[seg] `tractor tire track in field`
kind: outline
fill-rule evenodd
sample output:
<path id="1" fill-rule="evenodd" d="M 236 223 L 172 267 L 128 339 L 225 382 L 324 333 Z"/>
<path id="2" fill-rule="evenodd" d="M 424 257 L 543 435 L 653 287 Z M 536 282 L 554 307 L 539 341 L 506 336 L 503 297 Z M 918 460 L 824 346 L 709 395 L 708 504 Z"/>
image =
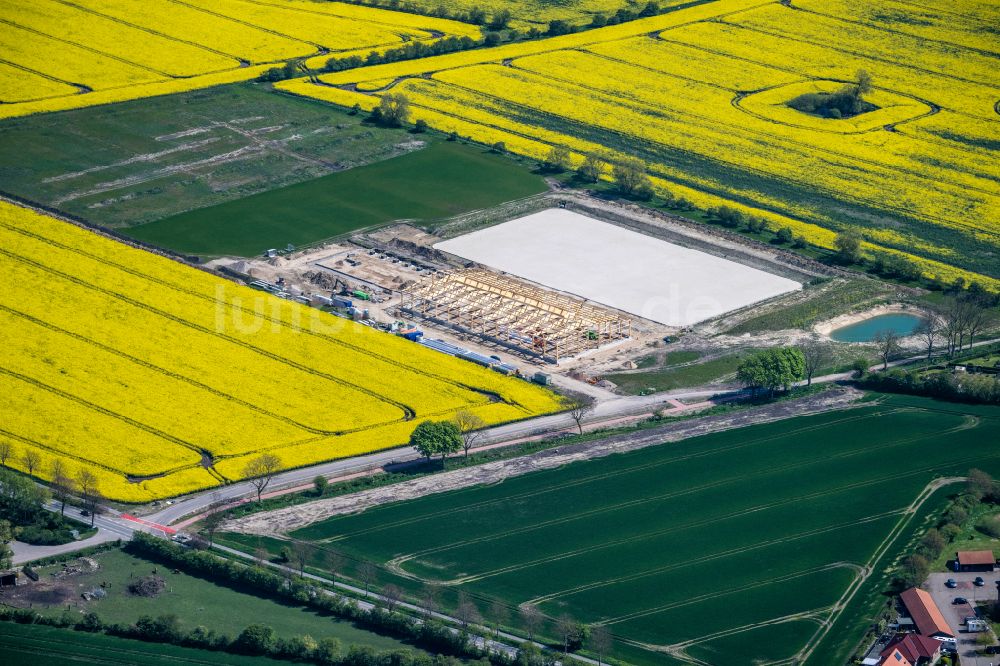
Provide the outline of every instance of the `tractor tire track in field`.
<path id="1" fill-rule="evenodd" d="M 318 338 L 328 343 L 342 347 L 424 377 L 482 395 L 484 390 L 431 372 L 407 365 L 405 363 L 324 333 L 313 331 L 306 327 L 296 327 L 283 320 L 244 306 L 226 303 L 228 308 L 253 317 L 257 317 L 274 325 Z M 127 266 L 107 259 L 101 259 L 102 264 L 111 266 L 125 273 L 138 278 L 199 299 L 218 305 L 216 297 L 183 287 L 175 283 L 143 273 Z M 70 246 L 48 237 L 11 224 L 0 222 L 0 226 L 42 242 L 92 260 L 95 258 L 81 249 Z M 345 380 L 340 380 L 364 392 L 403 408 L 410 418 L 417 413 L 411 408 L 360 386 L 351 384 Z M 505 399 L 501 396 L 494 396 L 501 401 L 522 410 L 527 415 L 533 415 L 530 411 L 515 401 Z M 43 214 L 51 216 L 47 211 L 32 209 Z M 493 394 L 487 393 L 487 402 Z"/>
<path id="2" fill-rule="evenodd" d="M 928 467 L 903 473 L 898 472 L 865 481 L 857 482 L 805 495 L 794 496 L 746 508 L 707 520 L 696 521 L 634 536 L 614 540 L 492 570 L 455 579 L 435 582 L 444 585 L 457 585 L 540 565 L 604 549 L 666 535 L 674 532 L 711 525 L 726 520 L 801 502 L 928 473 L 932 468 Z M 744 475 L 720 481 L 648 498 L 639 499 L 534 524 L 530 526 L 448 544 L 396 557 L 387 563 L 387 568 L 404 577 L 421 579 L 401 568 L 407 561 L 456 548 L 546 528 L 620 509 L 697 493 L 745 479 Z M 870 447 L 825 457 L 821 460 L 770 468 L 768 472 L 800 469 L 817 463 L 905 445 L 928 438 L 973 427 L 967 421 L 942 433 L 938 432 L 918 436 L 876 447 Z M 871 416 L 882 416 L 881 411 Z M 332 542 L 338 539 L 330 539 L 325 542 Z"/>
<path id="3" fill-rule="evenodd" d="M 807 661 L 866 582 L 875 571 L 875 567 L 892 547 L 922 507 L 936 491 L 948 485 L 966 482 L 966 477 L 944 477 L 929 482 L 908 507 L 897 524 L 881 543 L 866 564 L 862 574 L 856 582 L 846 590 L 844 594 L 834 607 L 833 611 L 807 645 L 787 663 L 803 664 Z"/>
<path id="4" fill-rule="evenodd" d="M 700 556 L 696 562 L 680 562 L 645 570 L 622 576 L 595 581 L 535 597 L 522 603 L 521 606 L 536 605 L 552 601 L 559 598 L 605 587 L 617 585 L 672 571 L 683 569 L 690 566 L 725 559 L 755 551 L 772 546 L 784 544 L 816 536 L 880 521 L 890 517 L 903 514 L 906 509 L 896 509 L 837 524 L 820 527 L 790 535 L 749 545 Z"/>
<path id="5" fill-rule="evenodd" d="M 511 459 L 443 473 L 386 487 L 267 512 L 257 513 L 227 522 L 224 530 L 280 537 L 287 533 L 333 516 L 356 513 L 378 505 L 487 484 L 498 483 L 504 479 L 546 469 L 553 469 L 574 462 L 642 449 L 714 432 L 864 405 L 856 404 L 862 393 L 852 388 L 840 388 L 823 394 L 770 405 L 756 410 L 705 417 L 579 444 L 565 446 Z M 621 473 L 615 472 L 562 485 L 566 487 Z M 743 448 L 752 442 L 724 448 Z M 544 489 L 530 494 L 539 494 L 549 489 Z M 396 521 L 401 525 L 411 521 Z"/>
<path id="6" fill-rule="evenodd" d="M 275 361 L 327 380 L 339 386 L 357 391 L 398 408 L 403 412 L 404 416 L 401 420 L 410 420 L 416 414 L 410 407 L 373 391 L 353 384 L 347 381 L 284 357 L 246 342 L 211 329 L 109 289 L 104 288 L 19 254 L 0 248 L 0 253 L 15 261 L 26 264 L 47 273 L 128 304 L 197 331 L 223 340 Z"/>
<path id="7" fill-rule="evenodd" d="M 512 501 L 534 498 L 546 494 L 610 479 L 675 463 L 708 457 L 721 453 L 727 453 L 754 446 L 793 434 L 801 434 L 827 427 L 833 424 L 841 424 L 897 412 L 900 409 L 893 409 L 887 412 L 880 412 L 868 415 L 855 415 L 832 422 L 813 426 L 807 426 L 780 434 L 748 440 L 741 443 L 709 450 L 692 453 L 611 472 L 606 472 L 567 482 L 503 497 L 464 505 L 460 510 L 448 509 L 421 515 L 416 517 L 381 523 L 375 526 L 346 533 L 324 540 L 328 542 L 336 541 L 443 517 L 452 516 L 458 511 L 475 511 Z M 624 502 L 607 508 L 612 509 L 623 508 L 661 499 L 667 499 L 685 494 L 689 491 L 681 491 Z M 693 488 L 688 490 L 693 491 L 706 490 L 723 485 L 741 477 L 733 477 Z M 554 519 L 545 525 L 561 523 L 563 519 Z M 575 514 L 566 518 L 589 515 L 589 512 L 582 514 Z M 785 467 L 796 467 L 795 463 Z M 870 446 L 865 451 L 873 450 Z"/>
<path id="8" fill-rule="evenodd" d="M 343 434 L 343 431 L 325 431 L 300 423 L 289 417 L 272 412 L 256 404 L 244 400 L 194 379 L 159 366 L 79 334 L 38 319 L 28 314 L 6 306 L 0 303 L 0 311 L 4 312 L 54 332 L 74 339 L 138 365 L 162 374 L 178 381 L 186 383 L 199 389 L 230 401 L 275 420 L 281 421 L 310 433 L 321 435 L 334 435 Z"/>

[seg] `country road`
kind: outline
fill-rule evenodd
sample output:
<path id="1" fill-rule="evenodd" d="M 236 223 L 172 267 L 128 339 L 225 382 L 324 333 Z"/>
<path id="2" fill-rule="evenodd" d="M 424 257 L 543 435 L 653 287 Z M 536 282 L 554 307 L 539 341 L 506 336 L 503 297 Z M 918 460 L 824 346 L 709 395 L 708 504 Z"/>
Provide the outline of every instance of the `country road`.
<path id="1" fill-rule="evenodd" d="M 135 510 L 146 524 L 111 514 L 98 517 L 95 524 L 100 528 L 98 535 L 89 539 L 60 546 L 35 547 L 13 541 L 16 563 L 71 551 L 118 538 L 128 539 L 135 530 L 166 534 L 159 526 L 166 527 L 203 512 L 213 504 L 220 502 L 231 503 L 247 501 L 256 494 L 250 482 L 245 481 L 205 491 L 165 503 L 155 511 L 143 512 L 140 507 Z M 642 396 L 621 396 L 566 378 L 559 377 L 558 385 L 563 388 L 580 390 L 582 385 L 588 389 L 584 391 L 595 400 L 593 409 L 584 419 L 584 426 L 592 429 L 616 424 L 626 418 L 649 414 L 659 409 L 675 406 L 671 401 L 685 400 L 734 399 L 744 392 L 736 386 L 721 386 L 684 389 Z M 287 471 L 276 475 L 269 486 L 269 491 L 307 485 L 317 476 L 338 477 L 379 469 L 387 465 L 416 461 L 422 458 L 413 448 L 405 446 L 370 454 Z M 576 423 L 567 412 L 533 418 L 487 429 L 477 443 L 479 447 L 507 443 L 511 444 L 529 438 L 576 431 Z M 813 384 L 830 383 L 850 379 L 852 373 L 846 372 L 814 377 Z M 924 353 L 899 359 L 890 363 L 890 368 L 924 360 Z M 974 347 L 997 343 L 1000 339 L 992 339 L 974 343 Z M 882 364 L 875 364 L 871 369 L 880 369 Z"/>

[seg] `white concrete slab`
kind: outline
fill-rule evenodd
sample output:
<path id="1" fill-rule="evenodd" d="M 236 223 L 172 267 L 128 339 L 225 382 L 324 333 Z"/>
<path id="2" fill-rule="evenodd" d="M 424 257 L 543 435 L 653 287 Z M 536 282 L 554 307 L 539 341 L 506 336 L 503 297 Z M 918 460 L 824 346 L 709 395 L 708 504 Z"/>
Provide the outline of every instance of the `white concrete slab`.
<path id="1" fill-rule="evenodd" d="M 553 208 L 436 244 L 436 248 L 531 281 L 671 326 L 687 326 L 748 305 L 799 289 L 802 284 L 739 263 L 680 246 L 567 210 Z"/>

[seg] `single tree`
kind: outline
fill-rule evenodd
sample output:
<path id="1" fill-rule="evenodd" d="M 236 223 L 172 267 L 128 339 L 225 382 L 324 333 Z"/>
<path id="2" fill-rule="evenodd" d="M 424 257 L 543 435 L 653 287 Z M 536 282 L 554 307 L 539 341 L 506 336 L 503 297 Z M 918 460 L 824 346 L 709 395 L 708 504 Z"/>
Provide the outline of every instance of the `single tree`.
<path id="1" fill-rule="evenodd" d="M 67 501 L 73 494 L 75 486 L 75 482 L 72 476 L 68 472 L 65 465 L 61 459 L 57 458 L 52 462 L 51 477 L 51 485 L 53 498 L 60 503 L 61 516 L 65 514 L 65 509 Z"/>
<path id="2" fill-rule="evenodd" d="M 4 439 L 0 439 L 0 466 L 5 467 L 7 466 L 7 461 L 13 457 L 15 452 L 13 445 L 9 440 Z"/>
<path id="3" fill-rule="evenodd" d="M 920 336 L 925 346 L 927 353 L 927 359 L 931 359 L 935 344 L 939 335 L 939 323 L 937 317 L 929 313 L 923 316 L 915 329 L 914 333 Z"/>
<path id="4" fill-rule="evenodd" d="M 579 637 L 579 625 L 572 617 L 567 614 L 563 614 L 557 619 L 556 626 L 557 634 L 563 646 L 564 655 L 568 653 L 570 644 L 576 642 Z"/>
<path id="5" fill-rule="evenodd" d="M 511 13 L 508 9 L 504 8 L 495 12 L 487 27 L 494 31 L 499 30 L 503 30 L 507 28 L 512 17 Z"/>
<path id="6" fill-rule="evenodd" d="M 12 563 L 13 553 L 9 545 L 13 538 L 13 529 L 11 524 L 8 520 L 0 519 L 0 569 L 9 569 Z"/>
<path id="7" fill-rule="evenodd" d="M 366 597 L 368 597 L 371 584 L 374 582 L 377 576 L 377 568 L 374 563 L 368 560 L 364 560 L 357 566 L 357 571 L 358 579 L 363 583 Z"/>
<path id="8" fill-rule="evenodd" d="M 476 414 L 467 410 L 459 410 L 455 416 L 455 422 L 460 432 L 462 439 L 462 447 L 467 458 L 471 449 L 475 444 L 483 435 L 483 429 L 486 424 L 484 420 Z"/>
<path id="9" fill-rule="evenodd" d="M 458 426 L 453 421 L 424 421 L 416 427 L 410 437 L 410 445 L 429 460 L 435 455 L 440 455 L 443 463 L 447 455 L 455 453 L 463 448 L 463 438 Z"/>
<path id="10" fill-rule="evenodd" d="M 499 638 L 501 627 L 506 621 L 509 615 L 508 607 L 503 603 L 498 600 L 494 600 L 490 605 L 489 612 L 489 617 L 493 627 L 495 638 Z"/>
<path id="11" fill-rule="evenodd" d="M 217 502 L 210 506 L 208 511 L 201 522 L 203 532 L 207 535 L 210 547 L 214 545 L 214 535 L 225 521 L 226 517 L 223 503 Z"/>
<path id="12" fill-rule="evenodd" d="M 591 628 L 589 646 L 593 652 L 597 653 L 598 661 L 598 666 L 601 666 L 604 656 L 610 654 L 613 640 L 610 630 L 604 625 L 593 625 Z"/>
<path id="13" fill-rule="evenodd" d="M 986 472 L 980 469 L 974 468 L 969 470 L 967 477 L 967 492 L 978 500 L 992 496 L 996 489 L 996 484 L 993 478 Z"/>
<path id="14" fill-rule="evenodd" d="M 248 479 L 253 488 L 255 489 L 258 503 L 262 503 L 262 495 L 275 476 L 282 466 L 280 458 L 274 454 L 267 453 L 253 459 L 246 464 L 243 471 L 243 476 Z"/>
<path id="15" fill-rule="evenodd" d="M 327 489 L 328 485 L 328 480 L 325 476 L 321 475 L 317 475 L 313 481 L 315 494 L 320 497 L 324 495 Z"/>
<path id="16" fill-rule="evenodd" d="M 374 115 L 376 120 L 383 125 L 391 127 L 400 127 L 409 121 L 410 113 L 410 101 L 408 97 L 401 93 L 386 93 L 381 98 L 378 106 Z"/>
<path id="17" fill-rule="evenodd" d="M 304 569 L 313 559 L 316 553 L 317 547 L 312 543 L 307 541 L 295 540 L 292 544 L 292 560 L 298 569 L 300 578 L 304 578 Z"/>
<path id="18" fill-rule="evenodd" d="M 79 491 L 84 502 L 85 508 L 89 511 L 91 519 L 91 527 L 93 527 L 95 521 L 95 517 L 101 497 L 97 477 L 88 469 L 84 468 L 79 471 L 76 477 L 76 484 Z"/>
<path id="19" fill-rule="evenodd" d="M 536 633 L 540 628 L 543 622 L 543 616 L 537 607 L 531 604 L 520 607 L 520 616 L 522 624 L 528 634 L 529 641 L 533 641 Z"/>
<path id="20" fill-rule="evenodd" d="M 455 612 L 455 618 L 459 623 L 463 630 L 468 630 L 469 626 L 474 624 L 478 624 L 482 622 L 481 614 L 473 601 L 468 596 L 465 592 L 460 592 Z"/>
<path id="21" fill-rule="evenodd" d="M 905 587 L 919 586 L 926 579 L 930 572 L 930 565 L 927 559 L 921 555 L 914 554 L 905 558 L 900 569 L 900 579 Z"/>
<path id="22" fill-rule="evenodd" d="M 849 264 L 857 263 L 860 259 L 861 239 L 857 234 L 852 231 L 838 233 L 834 240 L 834 246 L 837 251 L 837 257 L 842 263 Z"/>
<path id="23" fill-rule="evenodd" d="M 801 347 L 804 364 L 804 372 L 807 386 L 810 386 L 812 380 L 815 375 L 829 360 L 829 353 L 827 347 L 814 338 Z"/>
<path id="24" fill-rule="evenodd" d="M 805 370 L 805 359 L 802 351 L 794 348 L 774 348 L 757 352 L 742 361 L 737 368 L 737 379 L 754 393 L 761 389 L 766 389 L 772 396 L 780 387 L 786 391 L 796 382 L 804 378 Z"/>
<path id="25" fill-rule="evenodd" d="M 587 155 L 577 171 L 577 173 L 581 180 L 592 183 L 598 182 L 605 171 L 607 167 L 607 162 L 600 157 L 595 155 Z"/>
<path id="26" fill-rule="evenodd" d="M 329 550 L 323 550 L 321 553 L 321 567 L 327 571 L 335 588 L 336 585 L 336 579 L 338 575 L 344 567 L 345 559 L 343 555 L 335 551 Z"/>
<path id="27" fill-rule="evenodd" d="M 41 457 L 39 453 L 33 449 L 28 448 L 22 455 L 22 462 L 26 469 L 29 476 L 33 476 L 35 471 L 41 465 Z"/>
<path id="28" fill-rule="evenodd" d="M 886 329 L 875 334 L 873 341 L 876 345 L 878 356 L 883 362 L 883 370 L 887 370 L 888 362 L 900 352 L 901 348 L 899 341 L 900 339 L 899 334 L 890 329 Z"/>
<path id="29" fill-rule="evenodd" d="M 440 609 L 441 588 L 440 585 L 433 583 L 428 583 L 423 588 L 421 596 L 421 604 L 426 618 L 430 617 Z"/>
<path id="30" fill-rule="evenodd" d="M 394 584 L 388 584 L 383 587 L 381 596 L 386 609 L 390 614 L 394 613 L 400 602 L 402 597 L 402 590 Z"/>
<path id="31" fill-rule="evenodd" d="M 545 161 L 544 166 L 545 170 L 557 173 L 561 173 L 569 169 L 571 165 L 571 157 L 569 149 L 564 146 L 557 145 L 552 147 Z"/>
<path id="32" fill-rule="evenodd" d="M 873 88 L 873 82 L 871 74 L 867 71 L 863 69 L 859 69 L 856 74 L 855 81 L 856 94 L 859 98 L 862 95 L 870 93 Z"/>
<path id="33" fill-rule="evenodd" d="M 583 434 L 582 424 L 584 420 L 595 408 L 594 403 L 586 402 L 581 399 L 576 399 L 571 402 L 569 413 L 576 424 L 581 435 Z"/>
<path id="34" fill-rule="evenodd" d="M 612 177 L 619 191 L 625 195 L 632 195 L 639 194 L 645 191 L 652 192 L 652 185 L 642 161 L 636 158 L 627 158 L 616 163 L 612 169 Z"/>

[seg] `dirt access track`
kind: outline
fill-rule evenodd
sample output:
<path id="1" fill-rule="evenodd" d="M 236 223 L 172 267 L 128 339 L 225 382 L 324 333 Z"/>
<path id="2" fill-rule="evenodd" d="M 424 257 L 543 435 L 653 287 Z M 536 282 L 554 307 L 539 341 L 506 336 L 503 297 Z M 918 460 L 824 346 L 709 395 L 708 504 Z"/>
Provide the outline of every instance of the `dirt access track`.
<path id="1" fill-rule="evenodd" d="M 497 483 L 509 478 L 537 471 L 553 469 L 572 463 L 641 449 L 710 433 L 856 406 L 863 392 L 850 388 L 838 388 L 797 400 L 788 400 L 758 408 L 682 421 L 640 431 L 622 434 L 595 441 L 562 446 L 515 458 L 437 474 L 357 493 L 251 515 L 227 522 L 220 530 L 278 537 L 329 517 L 363 511 L 375 506 L 478 485 Z"/>

